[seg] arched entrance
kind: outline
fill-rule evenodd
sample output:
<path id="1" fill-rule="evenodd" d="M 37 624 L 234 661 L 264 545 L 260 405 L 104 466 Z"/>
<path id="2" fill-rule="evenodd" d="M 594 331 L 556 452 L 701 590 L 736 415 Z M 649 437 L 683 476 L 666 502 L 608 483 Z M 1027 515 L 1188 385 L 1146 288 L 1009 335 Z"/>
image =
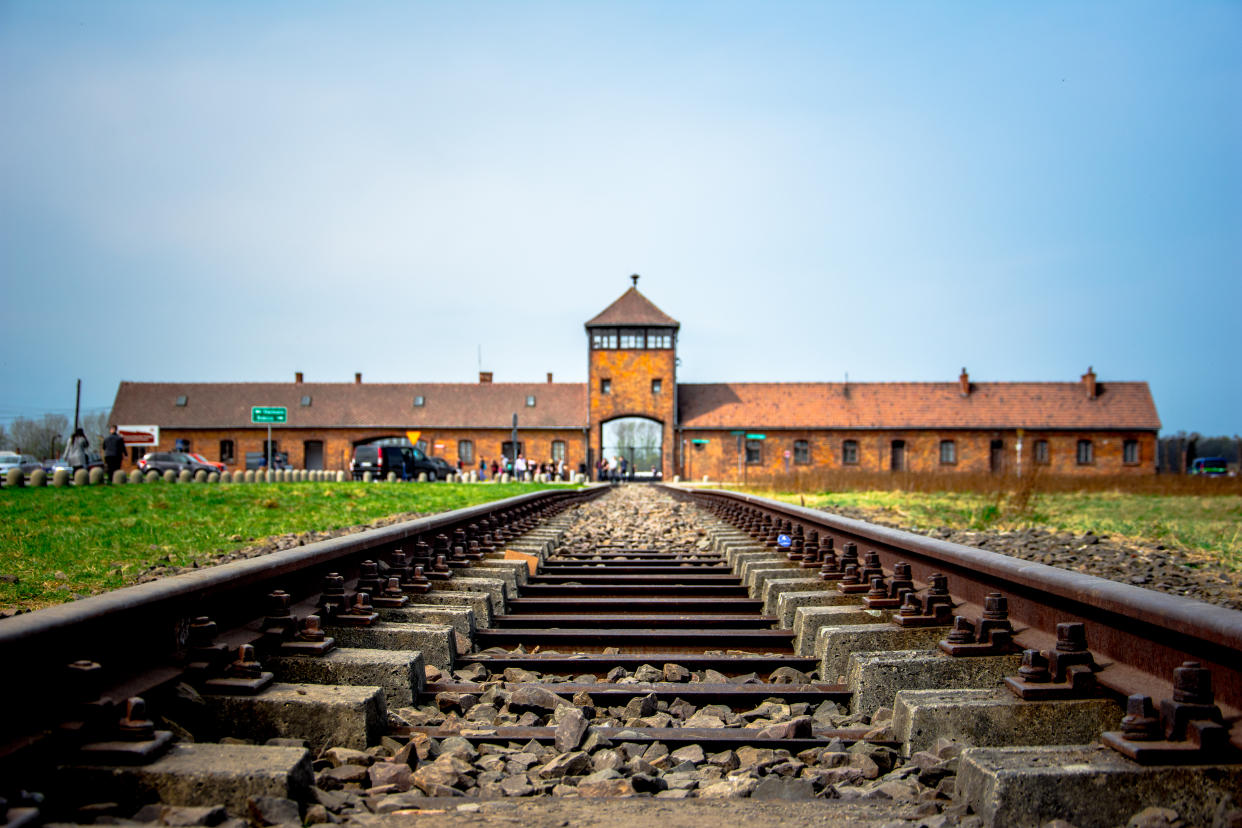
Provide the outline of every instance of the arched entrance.
<path id="1" fill-rule="evenodd" d="M 643 417 L 632 416 L 613 419 L 601 424 L 601 436 L 602 456 L 614 466 L 619 458 L 626 461 L 626 479 L 650 479 L 662 476 L 662 454 L 663 425 L 659 420 Z"/>

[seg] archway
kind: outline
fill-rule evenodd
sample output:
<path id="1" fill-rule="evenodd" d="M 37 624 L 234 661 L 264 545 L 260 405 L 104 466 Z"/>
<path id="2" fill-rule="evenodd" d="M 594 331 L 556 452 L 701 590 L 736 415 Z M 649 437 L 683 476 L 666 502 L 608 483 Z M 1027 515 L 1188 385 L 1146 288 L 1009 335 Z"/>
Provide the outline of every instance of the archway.
<path id="1" fill-rule="evenodd" d="M 602 456 L 615 466 L 618 459 L 626 460 L 626 476 L 630 479 L 649 479 L 662 476 L 662 452 L 663 426 L 660 421 L 645 417 L 632 416 L 614 419 L 601 424 L 601 436 Z"/>

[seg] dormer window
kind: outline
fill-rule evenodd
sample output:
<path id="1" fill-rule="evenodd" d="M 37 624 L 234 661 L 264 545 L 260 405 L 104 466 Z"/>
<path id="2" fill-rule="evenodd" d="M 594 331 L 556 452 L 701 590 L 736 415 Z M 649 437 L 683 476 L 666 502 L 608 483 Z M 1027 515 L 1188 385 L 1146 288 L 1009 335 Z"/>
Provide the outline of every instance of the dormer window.
<path id="1" fill-rule="evenodd" d="M 303 407 L 309 407 L 312 403 L 312 399 L 310 395 L 306 395 L 301 397 L 300 404 Z"/>
<path id="2" fill-rule="evenodd" d="M 414 397 L 413 404 L 416 407 L 421 407 L 425 405 L 425 397 L 421 395 Z"/>
<path id="3" fill-rule="evenodd" d="M 185 407 L 188 403 L 188 399 L 186 395 L 180 395 L 176 397 L 175 405 L 179 407 Z"/>
<path id="4" fill-rule="evenodd" d="M 526 407 L 534 407 L 536 404 L 536 397 L 533 395 L 528 395 L 526 398 Z"/>

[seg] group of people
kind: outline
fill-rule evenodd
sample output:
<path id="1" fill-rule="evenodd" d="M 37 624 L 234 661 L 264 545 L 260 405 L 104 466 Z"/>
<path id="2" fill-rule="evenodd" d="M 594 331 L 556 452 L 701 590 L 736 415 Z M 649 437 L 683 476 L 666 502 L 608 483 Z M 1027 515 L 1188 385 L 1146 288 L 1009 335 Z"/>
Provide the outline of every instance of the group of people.
<path id="1" fill-rule="evenodd" d="M 611 458 L 604 456 L 599 459 L 596 464 L 596 470 L 597 480 L 601 482 L 618 482 L 624 480 L 633 480 L 634 468 L 625 457 L 615 456 Z"/>
<path id="2" fill-rule="evenodd" d="M 489 479 L 488 474 L 490 468 L 490 479 L 497 479 L 503 473 L 522 479 L 528 472 L 537 475 L 550 474 L 556 480 L 569 480 L 570 469 L 563 460 L 550 460 L 545 462 L 535 463 L 526 459 L 523 454 L 519 454 L 515 460 L 510 457 L 493 458 L 489 464 L 485 458 L 480 458 L 478 466 L 479 480 Z M 463 465 L 459 460 L 459 469 Z"/>
<path id="3" fill-rule="evenodd" d="M 109 435 L 103 439 L 102 444 L 104 465 L 107 479 L 111 481 L 112 476 L 121 466 L 125 451 L 125 443 L 119 435 L 117 426 L 111 426 Z M 83 429 L 79 426 L 73 433 L 66 446 L 65 459 L 74 472 L 87 467 L 90 444 Z"/>

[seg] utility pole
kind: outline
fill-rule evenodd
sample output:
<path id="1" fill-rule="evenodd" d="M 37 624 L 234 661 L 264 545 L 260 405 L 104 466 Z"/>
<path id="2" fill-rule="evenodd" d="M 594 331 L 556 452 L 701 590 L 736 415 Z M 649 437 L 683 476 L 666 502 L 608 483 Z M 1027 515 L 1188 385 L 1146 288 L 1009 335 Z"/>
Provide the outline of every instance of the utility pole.
<path id="1" fill-rule="evenodd" d="M 511 461 L 513 473 L 516 479 L 517 472 L 518 440 L 518 414 L 515 412 L 512 417 L 511 448 Z"/>
<path id="2" fill-rule="evenodd" d="M 75 410 L 74 421 L 74 430 L 75 434 L 79 426 L 80 401 L 81 381 L 79 377 L 76 384 Z"/>

